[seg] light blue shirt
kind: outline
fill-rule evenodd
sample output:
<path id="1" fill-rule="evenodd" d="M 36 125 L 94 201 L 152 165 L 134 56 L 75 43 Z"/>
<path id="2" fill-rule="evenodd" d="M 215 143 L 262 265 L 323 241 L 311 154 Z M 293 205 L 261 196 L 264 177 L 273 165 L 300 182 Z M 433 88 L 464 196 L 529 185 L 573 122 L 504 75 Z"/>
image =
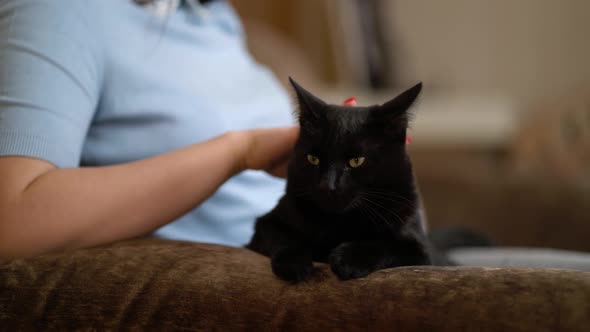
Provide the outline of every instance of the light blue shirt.
<path id="1" fill-rule="evenodd" d="M 131 0 L 0 0 L 0 155 L 27 156 L 46 160 L 62 168 L 119 164 L 153 156 L 211 138 L 230 130 L 287 125 L 293 123 L 289 98 L 271 73 L 252 59 L 245 46 L 242 28 L 232 8 L 225 1 L 215 1 L 206 5 L 185 2 L 167 15 L 160 15 L 134 4 Z M 284 182 L 262 172 L 246 171 L 227 181 L 211 198 L 189 213 L 157 231 L 156 236 L 175 239 L 236 245 L 246 244 L 253 232 L 253 223 L 256 217 L 272 209 L 284 190 Z M 194 173 L 195 177 L 206 178 L 207 174 Z M 161 192 L 163 196 L 175 195 L 175 192 Z"/>

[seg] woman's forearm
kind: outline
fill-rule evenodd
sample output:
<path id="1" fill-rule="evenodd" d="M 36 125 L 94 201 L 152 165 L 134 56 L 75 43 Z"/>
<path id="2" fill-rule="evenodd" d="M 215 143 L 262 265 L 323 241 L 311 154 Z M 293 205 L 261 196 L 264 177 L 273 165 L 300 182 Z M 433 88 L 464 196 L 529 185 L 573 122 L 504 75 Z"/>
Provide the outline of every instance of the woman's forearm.
<path id="1" fill-rule="evenodd" d="M 299 133 L 299 127 L 285 127 L 232 132 L 186 148 L 143 160 L 114 166 L 65 169 L 59 169 L 47 162 L 25 157 L 0 157 L 0 244 L 0 260 L 34 255 L 57 250 L 92 246 L 145 235 L 184 214 L 208 198 L 225 181 L 233 175 L 245 169 L 265 170 L 275 175 L 284 176 L 286 172 L 286 164 Z"/>
<path id="2" fill-rule="evenodd" d="M 19 196 L 12 199 L 4 199 L 0 214 L 0 258 L 27 256 L 58 249 L 85 247 L 143 235 L 150 232 L 182 215 L 206 199 L 227 179 L 244 167 L 241 160 L 243 153 L 239 149 L 245 138 L 232 133 L 170 153 L 139 161 L 115 166 L 68 169 L 51 169 L 28 183 Z M 4 194 L 11 188 L 3 188 Z M 17 186 L 17 181 L 8 185 Z"/>

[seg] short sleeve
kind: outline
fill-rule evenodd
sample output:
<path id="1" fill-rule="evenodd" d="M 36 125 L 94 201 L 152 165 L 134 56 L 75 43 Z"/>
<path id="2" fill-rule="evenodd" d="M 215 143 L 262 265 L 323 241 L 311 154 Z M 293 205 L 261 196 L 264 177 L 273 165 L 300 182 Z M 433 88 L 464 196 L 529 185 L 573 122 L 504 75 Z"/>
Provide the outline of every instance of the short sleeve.
<path id="1" fill-rule="evenodd" d="M 46 160 L 59 167 L 78 167 L 84 141 L 99 100 L 102 77 L 102 60 L 97 29 L 90 20 L 90 1 L 76 0 L 0 0 L 0 156 L 27 156 Z"/>

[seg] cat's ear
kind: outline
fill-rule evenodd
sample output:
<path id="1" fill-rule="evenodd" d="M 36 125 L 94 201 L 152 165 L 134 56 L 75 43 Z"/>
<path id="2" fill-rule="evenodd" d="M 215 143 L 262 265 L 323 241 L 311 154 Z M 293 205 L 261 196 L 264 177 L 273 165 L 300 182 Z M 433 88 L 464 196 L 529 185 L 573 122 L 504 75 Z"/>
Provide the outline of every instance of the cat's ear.
<path id="1" fill-rule="evenodd" d="M 408 111 L 419 95 L 422 89 L 422 81 L 414 86 L 407 90 L 402 93 L 393 99 L 385 103 L 379 107 L 381 112 L 385 114 L 389 114 L 391 116 L 399 116 L 408 115 Z"/>
<path id="2" fill-rule="evenodd" d="M 294 89 L 296 93 L 299 107 L 296 111 L 297 116 L 301 125 L 304 126 L 311 124 L 317 124 L 323 114 L 323 110 L 326 105 L 326 103 L 306 90 L 302 87 L 289 76 L 289 80 Z"/>
<path id="3" fill-rule="evenodd" d="M 389 134 L 398 137 L 401 141 L 405 141 L 406 130 L 408 126 L 410 118 L 410 108 L 418 97 L 422 89 L 422 83 L 420 82 L 391 100 L 379 106 L 375 107 L 372 111 L 372 117 L 375 120 L 379 127 L 385 128 Z"/>

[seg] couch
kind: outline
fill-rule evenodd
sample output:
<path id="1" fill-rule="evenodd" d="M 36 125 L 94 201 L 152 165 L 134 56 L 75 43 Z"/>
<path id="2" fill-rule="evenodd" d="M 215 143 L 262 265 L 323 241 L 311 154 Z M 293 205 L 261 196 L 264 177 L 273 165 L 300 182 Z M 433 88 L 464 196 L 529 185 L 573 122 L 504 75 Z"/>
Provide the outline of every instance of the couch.
<path id="1" fill-rule="evenodd" d="M 294 286 L 278 280 L 271 274 L 267 258 L 244 249 L 214 245 L 146 239 L 10 262 L 0 267 L 0 330 L 11 331 L 42 330 L 108 330 L 283 331 L 586 331 L 590 324 L 590 273 L 568 270 L 521 268 L 450 267 L 405 267 L 379 271 L 366 278 L 343 282 L 336 279 L 326 266 L 321 265 L 311 281 Z"/>

